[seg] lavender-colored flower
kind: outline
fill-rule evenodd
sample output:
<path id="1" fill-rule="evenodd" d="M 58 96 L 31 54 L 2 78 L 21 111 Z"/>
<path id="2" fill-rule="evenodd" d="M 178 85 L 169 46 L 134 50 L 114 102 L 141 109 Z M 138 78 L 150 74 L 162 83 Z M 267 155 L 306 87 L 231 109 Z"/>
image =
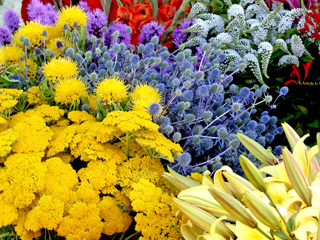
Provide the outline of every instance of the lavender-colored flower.
<path id="1" fill-rule="evenodd" d="M 3 18 L 6 25 L 11 32 L 12 33 L 13 33 L 19 28 L 19 24 L 20 20 L 18 15 L 13 9 L 9 8 L 8 8 L 4 14 Z"/>
<path id="2" fill-rule="evenodd" d="M 118 23 L 113 23 L 108 27 L 106 32 L 105 35 L 105 43 L 108 47 L 109 46 L 113 43 L 123 43 L 127 46 L 129 46 L 131 38 L 131 34 L 128 34 L 126 31 L 128 27 L 129 26 L 120 22 L 116 22 Z M 119 31 L 119 35 L 115 41 L 113 41 L 112 34 L 117 30 Z"/>
<path id="3" fill-rule="evenodd" d="M 163 34 L 164 30 L 164 26 L 154 21 L 151 22 L 146 24 L 142 27 L 140 34 L 139 40 L 139 44 L 145 44 L 151 41 L 151 40 L 153 36 L 157 36 L 160 40 L 160 36 Z"/>
<path id="4" fill-rule="evenodd" d="M 49 3 L 48 2 L 45 6 L 40 0 L 32 0 L 32 2 L 28 5 L 27 9 L 28 11 L 28 15 L 31 21 L 32 20 L 36 20 L 40 21 L 41 24 L 47 25 L 51 25 L 55 24 L 57 17 L 58 19 L 58 14 L 55 10 L 53 5 Z"/>
<path id="5" fill-rule="evenodd" d="M 11 33 L 9 29 L 8 28 L 4 26 L 0 26 L 0 45 L 5 45 L 10 44 L 10 43 L 12 39 Z"/>
<path id="6" fill-rule="evenodd" d="M 86 13 L 90 12 L 91 8 L 89 7 L 88 6 L 88 5 L 86 1 L 80 1 L 78 5 L 79 7 L 84 9 L 84 13 L 85 11 Z"/>
<path id="7" fill-rule="evenodd" d="M 176 49 L 178 49 L 181 43 L 186 42 L 187 38 L 191 36 L 191 33 L 185 33 L 182 31 L 190 27 L 195 20 L 184 20 L 179 27 L 178 27 L 173 30 L 172 37 L 174 40 L 173 39 L 173 44 Z"/>
<path id="8" fill-rule="evenodd" d="M 96 9 L 92 12 L 89 12 L 88 14 L 88 18 L 87 29 L 89 34 L 89 38 L 93 35 L 100 38 L 102 35 L 102 28 L 106 25 L 107 21 L 107 18 L 105 14 L 102 10 L 98 9 Z"/>
<path id="9" fill-rule="evenodd" d="M 199 69 L 200 64 L 202 64 L 202 66 L 206 64 L 208 62 L 209 58 L 210 57 L 204 56 L 204 52 L 202 47 L 196 47 L 197 52 L 196 52 L 195 56 L 197 56 L 197 61 L 194 65 L 195 68 L 198 69 Z"/>

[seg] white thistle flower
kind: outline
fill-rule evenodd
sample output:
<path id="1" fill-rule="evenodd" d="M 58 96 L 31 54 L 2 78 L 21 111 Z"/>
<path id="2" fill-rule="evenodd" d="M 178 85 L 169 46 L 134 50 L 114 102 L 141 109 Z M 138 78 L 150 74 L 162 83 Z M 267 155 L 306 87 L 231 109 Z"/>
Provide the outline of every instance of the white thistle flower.
<path id="1" fill-rule="evenodd" d="M 239 15 L 244 15 L 244 10 L 242 6 L 238 4 L 234 4 L 228 9 L 227 13 L 228 15 L 228 19 L 230 20 L 238 16 Z"/>
<path id="2" fill-rule="evenodd" d="M 247 5 L 251 6 L 249 5 L 253 5 L 254 1 L 255 0 L 240 0 L 240 3 L 239 3 L 243 8 L 247 6 Z"/>
<path id="3" fill-rule="evenodd" d="M 259 63 L 257 57 L 253 54 L 249 53 L 251 54 L 246 54 L 244 57 L 244 61 L 245 59 L 246 63 L 253 73 L 256 78 L 260 83 L 260 84 L 265 85 L 265 84 L 262 77 L 260 68 Z"/>
<path id="4" fill-rule="evenodd" d="M 291 55 L 291 54 L 288 49 L 287 46 L 286 42 L 282 39 L 278 39 L 274 42 L 276 46 L 280 47 L 280 49 L 290 55 Z"/>
<path id="5" fill-rule="evenodd" d="M 205 38 L 198 36 L 192 38 L 186 42 L 185 41 L 185 45 L 186 47 L 197 46 L 201 45 L 207 42 Z"/>
<path id="6" fill-rule="evenodd" d="M 187 19 L 190 19 L 194 17 L 198 14 L 203 11 L 206 11 L 207 10 L 207 6 L 205 4 L 198 2 L 194 4 L 191 9 Z"/>
<path id="7" fill-rule="evenodd" d="M 254 16 L 257 12 L 258 10 L 258 6 L 254 4 L 251 4 L 251 6 L 250 4 L 246 10 L 245 15 L 245 19 L 249 19 Z"/>
<path id="8" fill-rule="evenodd" d="M 291 40 L 291 49 L 293 54 L 299 58 L 300 57 L 305 53 L 305 47 L 301 39 L 298 35 L 292 35 Z"/>
<path id="9" fill-rule="evenodd" d="M 262 66 L 262 71 L 265 77 L 269 78 L 269 76 L 267 74 L 267 69 L 273 50 L 273 49 L 272 45 L 268 42 L 261 42 L 258 47 L 258 53 L 261 54 L 262 58 L 261 62 Z"/>
<path id="10" fill-rule="evenodd" d="M 229 43 L 229 44 L 233 43 L 233 39 L 231 35 L 227 33 L 221 32 L 223 33 L 218 34 L 216 37 L 216 41 L 220 43 Z"/>
<path id="11" fill-rule="evenodd" d="M 289 64 L 292 65 L 292 64 L 296 64 L 297 68 L 299 65 L 299 61 L 297 57 L 293 55 L 285 55 L 283 56 L 279 59 L 278 66 L 281 66 Z"/>
<path id="12" fill-rule="evenodd" d="M 191 26 L 188 28 L 182 31 L 185 32 L 189 32 L 196 33 L 203 37 L 206 37 L 208 34 L 209 28 L 205 21 L 204 21 L 201 19 L 197 19 L 195 23 Z"/>

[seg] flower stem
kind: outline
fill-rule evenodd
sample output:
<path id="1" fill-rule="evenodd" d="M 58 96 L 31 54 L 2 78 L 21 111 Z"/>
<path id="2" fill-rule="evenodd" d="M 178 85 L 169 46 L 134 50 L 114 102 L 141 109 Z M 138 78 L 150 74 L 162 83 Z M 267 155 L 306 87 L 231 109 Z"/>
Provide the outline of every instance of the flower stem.
<path id="1" fill-rule="evenodd" d="M 269 235 L 264 232 L 261 228 L 257 226 L 256 229 L 263 235 L 270 240 L 273 240 Z"/>

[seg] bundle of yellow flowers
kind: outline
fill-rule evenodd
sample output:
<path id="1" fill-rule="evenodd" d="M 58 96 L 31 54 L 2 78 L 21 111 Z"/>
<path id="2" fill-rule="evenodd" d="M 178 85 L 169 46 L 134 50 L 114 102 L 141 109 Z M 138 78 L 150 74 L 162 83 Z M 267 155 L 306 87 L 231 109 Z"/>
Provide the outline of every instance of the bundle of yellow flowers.
<path id="1" fill-rule="evenodd" d="M 180 175 L 171 170 L 164 174 L 165 178 L 179 189 L 182 190 L 174 201 L 183 214 L 190 220 L 181 226 L 181 231 L 184 238 L 188 240 L 204 239 L 211 240 L 235 239 L 292 240 L 306 240 L 319 239 L 320 235 L 319 229 L 320 223 L 320 169 L 318 161 L 319 157 L 320 136 L 318 132 L 317 140 L 318 144 L 310 149 L 303 142 L 307 136 L 301 138 L 286 122 L 283 127 L 293 152 L 284 147 L 281 162 L 260 145 L 243 134 L 238 133 L 238 138 L 263 165 L 258 169 L 246 156 L 240 156 L 240 163 L 247 179 L 235 174 L 230 167 L 224 166 L 214 174 L 213 179 L 204 176 L 201 184 Z"/>
<path id="2" fill-rule="evenodd" d="M 11 225 L 22 240 L 38 238 L 44 230 L 50 236 L 56 235 L 69 239 L 99 239 L 101 234 L 110 235 L 126 232 L 134 220 L 136 233 L 141 235 L 140 239 L 178 239 L 181 235 L 178 229 L 186 220 L 175 216 L 177 208 L 171 198 L 178 192 L 160 177 L 164 169 L 161 159 L 171 160 L 182 152 L 182 148 L 168 140 L 158 131 L 158 127 L 146 111 L 113 111 L 108 113 L 103 121 L 99 122 L 94 116 L 84 111 L 71 111 L 67 113 L 57 106 L 51 106 L 45 103 L 39 88 L 30 88 L 27 94 L 28 102 L 34 104 L 33 108 L 7 116 L 0 126 L 0 227 Z M 1 113 L 12 111 L 23 91 L 5 89 L 1 89 L 0 101 Z"/>

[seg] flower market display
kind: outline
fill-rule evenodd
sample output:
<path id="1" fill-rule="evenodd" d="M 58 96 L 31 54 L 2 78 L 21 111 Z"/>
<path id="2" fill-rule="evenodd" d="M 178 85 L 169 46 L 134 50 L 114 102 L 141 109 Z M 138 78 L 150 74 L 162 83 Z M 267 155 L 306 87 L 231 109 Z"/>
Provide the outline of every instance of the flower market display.
<path id="1" fill-rule="evenodd" d="M 96 240 L 100 239 L 129 240 L 185 239 L 190 240 L 254 239 L 273 240 L 320 240 L 320 154 L 320 136 L 319 132 L 320 107 L 318 98 L 320 53 L 319 3 L 315 1 L 249 0 L 133 0 L 0 0 L 0 239 L 43 240 L 63 239 L 72 240 Z"/>

